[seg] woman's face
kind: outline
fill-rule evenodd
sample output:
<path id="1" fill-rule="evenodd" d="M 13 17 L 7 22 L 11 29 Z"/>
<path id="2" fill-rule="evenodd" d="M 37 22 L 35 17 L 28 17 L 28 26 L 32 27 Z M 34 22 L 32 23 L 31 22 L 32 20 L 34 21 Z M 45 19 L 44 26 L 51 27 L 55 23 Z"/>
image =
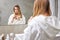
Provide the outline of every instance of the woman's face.
<path id="1" fill-rule="evenodd" d="M 16 15 L 20 12 L 19 11 L 18 7 L 15 7 L 14 11 Z"/>

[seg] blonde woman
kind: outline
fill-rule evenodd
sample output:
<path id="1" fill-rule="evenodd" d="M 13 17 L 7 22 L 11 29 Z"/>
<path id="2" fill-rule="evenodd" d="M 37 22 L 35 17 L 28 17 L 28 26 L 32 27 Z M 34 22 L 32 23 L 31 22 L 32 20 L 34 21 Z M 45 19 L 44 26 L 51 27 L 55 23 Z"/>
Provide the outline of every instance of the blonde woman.
<path id="1" fill-rule="evenodd" d="M 25 24 L 26 22 L 25 17 L 21 12 L 19 5 L 15 5 L 13 9 L 14 13 L 10 15 L 8 22 L 8 25 L 17 24 Z"/>
<path id="2" fill-rule="evenodd" d="M 51 15 L 50 4 L 48 3 L 44 5 L 43 2 L 40 1 L 42 0 L 39 0 L 40 2 L 36 3 L 37 0 L 35 0 L 34 4 L 33 13 L 33 14 L 28 21 L 29 22 L 32 18 L 33 20 L 33 16 L 34 17 L 41 14 L 45 14 L 46 16 L 50 16 Z M 46 12 L 47 11 L 48 13 L 43 13 Z M 47 8 L 47 6 L 48 6 L 48 7 Z M 46 11 L 45 11 L 45 10 L 46 10 Z"/>
<path id="3" fill-rule="evenodd" d="M 20 38 L 17 37 L 18 39 L 20 39 L 20 40 L 55 40 L 55 38 L 57 37 L 57 34 L 59 34 L 60 31 L 60 21 L 56 18 L 57 17 L 51 16 L 50 3 L 49 3 L 49 0 L 35 0 L 35 2 L 34 1 L 33 16 L 32 16 L 32 19 L 29 21 L 28 26 L 26 29 L 24 30 L 23 36 L 21 36 L 21 35 L 19 36 Z M 56 40 L 58 40 L 57 38 Z M 20 36 L 21 36 L 21 37 Z"/>

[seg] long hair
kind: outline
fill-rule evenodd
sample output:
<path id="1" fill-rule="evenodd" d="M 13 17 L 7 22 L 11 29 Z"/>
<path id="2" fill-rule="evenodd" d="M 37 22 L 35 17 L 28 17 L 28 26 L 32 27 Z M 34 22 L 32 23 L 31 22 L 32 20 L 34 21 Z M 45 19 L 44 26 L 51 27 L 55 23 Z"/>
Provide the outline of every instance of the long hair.
<path id="1" fill-rule="evenodd" d="M 50 5 L 49 0 L 35 0 L 34 4 L 33 13 L 33 17 L 37 15 L 44 14 L 46 12 L 49 14 L 47 15 L 51 15 Z"/>
<path id="2" fill-rule="evenodd" d="M 15 5 L 13 8 L 14 13 L 15 11 L 15 7 L 17 7 L 19 12 L 18 12 L 22 19 L 22 14 L 20 8 L 20 6 L 19 5 Z"/>

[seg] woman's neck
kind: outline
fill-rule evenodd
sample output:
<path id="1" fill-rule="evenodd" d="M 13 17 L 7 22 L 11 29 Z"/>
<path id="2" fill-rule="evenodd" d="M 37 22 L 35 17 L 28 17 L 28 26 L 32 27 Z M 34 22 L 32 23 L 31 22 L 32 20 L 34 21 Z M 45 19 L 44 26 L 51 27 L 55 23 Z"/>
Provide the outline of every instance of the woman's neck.
<path id="1" fill-rule="evenodd" d="M 42 15 L 47 16 L 51 16 L 46 12 Z"/>
<path id="2" fill-rule="evenodd" d="M 21 15 L 18 14 L 13 14 L 17 17 Z"/>

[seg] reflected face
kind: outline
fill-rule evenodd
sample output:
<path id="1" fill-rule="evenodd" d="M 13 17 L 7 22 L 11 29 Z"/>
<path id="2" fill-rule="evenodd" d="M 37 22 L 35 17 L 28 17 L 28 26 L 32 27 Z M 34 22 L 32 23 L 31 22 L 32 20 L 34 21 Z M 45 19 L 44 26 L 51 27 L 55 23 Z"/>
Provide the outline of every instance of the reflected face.
<path id="1" fill-rule="evenodd" d="M 19 11 L 18 7 L 15 7 L 14 10 L 15 14 L 17 15 Z"/>

